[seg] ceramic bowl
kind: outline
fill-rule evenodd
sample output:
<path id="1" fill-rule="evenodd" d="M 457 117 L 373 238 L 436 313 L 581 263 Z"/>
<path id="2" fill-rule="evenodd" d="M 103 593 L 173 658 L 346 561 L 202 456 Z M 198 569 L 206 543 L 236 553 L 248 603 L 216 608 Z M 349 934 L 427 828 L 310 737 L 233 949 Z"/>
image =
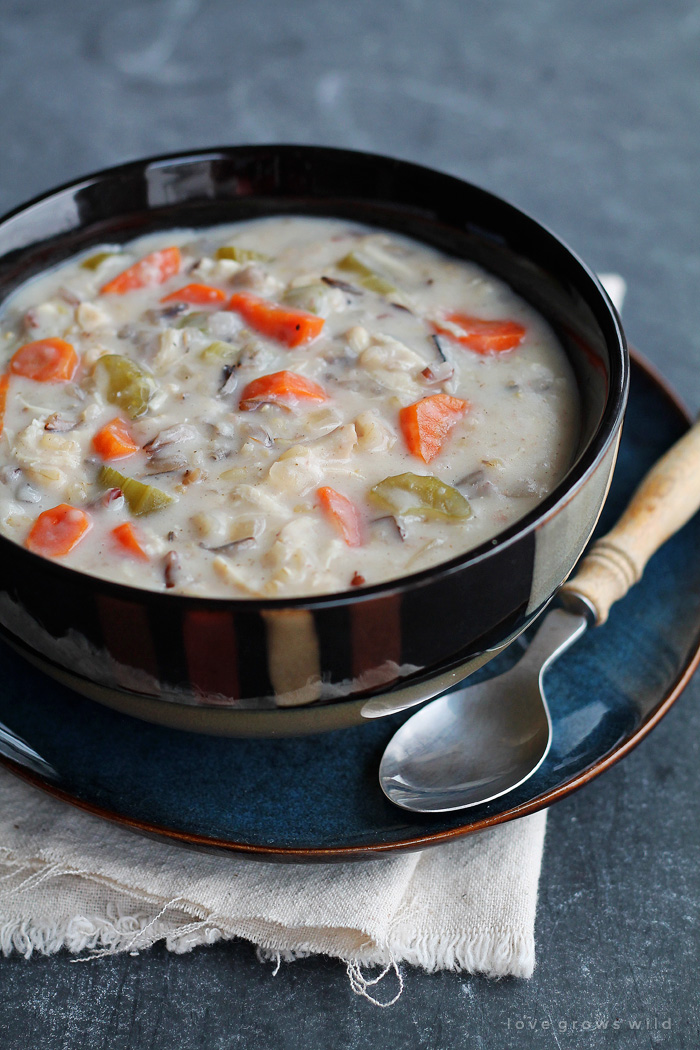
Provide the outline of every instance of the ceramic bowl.
<path id="1" fill-rule="evenodd" d="M 445 563 L 395 581 L 307 599 L 233 600 L 157 593 L 95 578 L 42 558 L 0 536 L 0 630 L 7 641 L 46 672 L 84 694 L 132 715 L 184 729 L 231 735 L 275 735 L 332 729 L 403 709 L 449 687 L 501 650 L 540 613 L 577 561 L 597 521 L 613 471 L 627 395 L 629 362 L 620 320 L 596 277 L 557 237 L 507 202 L 459 179 L 409 163 L 374 155 L 317 147 L 257 146 L 221 148 L 143 160 L 97 173 L 44 195 L 0 220 L 0 300 L 31 275 L 102 242 L 126 241 L 148 232 L 175 227 L 199 227 L 272 214 L 332 215 L 395 230 L 480 265 L 505 281 L 547 319 L 566 349 L 577 377 L 582 409 L 581 439 L 574 464 L 559 485 L 537 508 L 487 543 Z"/>

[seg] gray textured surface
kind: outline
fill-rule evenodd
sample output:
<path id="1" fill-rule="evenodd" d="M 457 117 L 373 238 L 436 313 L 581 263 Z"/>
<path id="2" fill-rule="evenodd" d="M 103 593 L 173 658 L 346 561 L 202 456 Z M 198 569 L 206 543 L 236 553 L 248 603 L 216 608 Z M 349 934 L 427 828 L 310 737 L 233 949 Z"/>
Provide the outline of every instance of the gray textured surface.
<path id="1" fill-rule="evenodd" d="M 699 82 L 700 10 L 694 0 L 452 0 L 333 3 L 316 0 L 128 0 L 110 4 L 84 0 L 0 0 L 0 211 L 70 176 L 147 153 L 229 142 L 287 140 L 366 148 L 414 159 L 472 179 L 521 205 L 557 231 L 597 269 L 622 271 L 630 284 L 625 316 L 629 335 L 681 390 L 692 407 L 700 405 Z M 383 1012 L 352 995 L 342 967 L 323 959 L 283 966 L 275 978 L 246 944 L 221 945 L 172 958 L 164 950 L 74 965 L 70 958 L 0 960 L 0 1029 L 2 1050 L 251 1048 L 460 1047 L 698 1047 L 700 1032 L 696 974 L 700 891 L 700 808 L 697 804 L 700 682 L 696 681 L 652 736 L 622 764 L 550 813 L 537 928 L 539 965 L 530 983 L 406 971 L 406 991 L 397 1005 Z"/>

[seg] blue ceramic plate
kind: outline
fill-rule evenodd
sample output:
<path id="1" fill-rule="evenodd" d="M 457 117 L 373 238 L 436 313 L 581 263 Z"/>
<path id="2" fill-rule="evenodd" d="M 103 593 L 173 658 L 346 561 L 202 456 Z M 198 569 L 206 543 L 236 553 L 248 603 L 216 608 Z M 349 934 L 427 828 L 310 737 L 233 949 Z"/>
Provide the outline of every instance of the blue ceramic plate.
<path id="1" fill-rule="evenodd" d="M 553 717 L 553 746 L 544 764 L 524 786 L 488 804 L 450 815 L 411 815 L 388 804 L 378 786 L 377 771 L 382 750 L 406 714 L 323 735 L 282 740 L 235 740 L 195 735 L 145 724 L 103 707 L 56 684 L 2 645 L 0 659 L 3 688 L 0 700 L 0 763 L 58 797 L 128 827 L 198 847 L 241 852 L 264 859 L 313 860 L 367 858 L 386 851 L 423 848 L 547 806 L 592 778 L 630 750 L 663 715 L 694 671 L 700 647 L 700 515 L 654 557 L 641 582 L 613 610 L 606 627 L 588 632 L 549 672 L 547 686 Z M 688 426 L 687 414 L 657 376 L 637 359 L 633 367 L 631 395 L 614 482 L 598 529 L 609 530 L 645 471 Z M 510 666 L 520 654 L 517 643 L 473 677 L 490 676 Z"/>

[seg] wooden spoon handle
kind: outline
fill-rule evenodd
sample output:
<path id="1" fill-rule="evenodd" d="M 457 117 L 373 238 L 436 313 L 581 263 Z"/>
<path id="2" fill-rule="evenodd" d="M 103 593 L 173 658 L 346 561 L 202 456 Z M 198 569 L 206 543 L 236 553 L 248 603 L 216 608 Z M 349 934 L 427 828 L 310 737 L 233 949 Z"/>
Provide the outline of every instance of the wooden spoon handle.
<path id="1" fill-rule="evenodd" d="M 612 605 L 626 594 L 632 585 L 638 582 L 650 557 L 700 509 L 700 420 L 659 459 L 642 480 L 623 515 L 608 534 L 595 542 L 581 563 L 575 576 L 562 586 L 561 594 L 584 597 L 594 609 L 597 625 L 605 622 Z"/>

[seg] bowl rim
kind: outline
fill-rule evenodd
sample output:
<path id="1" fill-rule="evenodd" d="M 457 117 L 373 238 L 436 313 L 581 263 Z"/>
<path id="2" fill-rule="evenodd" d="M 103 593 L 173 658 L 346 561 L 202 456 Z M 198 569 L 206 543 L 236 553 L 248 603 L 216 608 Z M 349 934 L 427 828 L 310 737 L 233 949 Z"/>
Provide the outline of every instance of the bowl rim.
<path id="1" fill-rule="evenodd" d="M 116 596 L 138 601 L 162 599 L 194 608 L 228 609 L 234 611 L 298 609 L 311 611 L 389 597 L 436 583 L 440 578 L 464 571 L 521 540 L 559 512 L 583 487 L 617 437 L 624 414 L 629 388 L 630 366 L 628 345 L 618 312 L 596 274 L 565 241 L 529 213 L 499 195 L 458 176 L 411 161 L 362 150 L 289 143 L 241 144 L 164 153 L 135 159 L 83 175 L 46 190 L 0 216 L 0 231 L 15 218 L 61 195 L 157 167 L 232 158 L 238 155 L 303 154 L 310 157 L 358 158 L 441 180 L 483 197 L 502 210 L 510 211 L 545 235 L 555 248 L 569 255 L 582 280 L 579 290 L 588 285 L 587 301 L 594 297 L 606 308 L 617 354 L 611 354 L 607 395 L 603 413 L 594 432 L 578 458 L 552 491 L 528 513 L 489 539 L 462 554 L 412 574 L 343 591 L 313 595 L 272 598 L 253 598 L 167 593 L 103 578 L 40 556 L 0 533 L 0 549 L 6 545 L 40 569 L 66 581 L 78 577 Z M 329 202 L 328 216 L 332 216 L 331 197 L 318 199 Z M 187 199 L 172 204 L 187 204 Z"/>

